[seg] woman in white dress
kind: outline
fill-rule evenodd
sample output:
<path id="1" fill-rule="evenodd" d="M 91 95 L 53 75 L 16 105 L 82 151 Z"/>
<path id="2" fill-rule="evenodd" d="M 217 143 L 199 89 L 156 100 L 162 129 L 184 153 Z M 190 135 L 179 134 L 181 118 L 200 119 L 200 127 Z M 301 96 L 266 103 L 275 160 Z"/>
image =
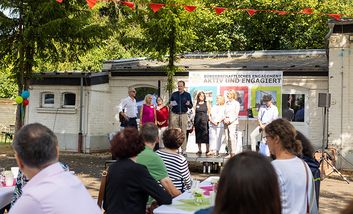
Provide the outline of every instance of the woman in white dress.
<path id="1" fill-rule="evenodd" d="M 219 151 L 222 143 L 222 139 L 224 131 L 224 126 L 223 122 L 224 118 L 225 106 L 224 107 L 225 100 L 223 96 L 219 95 L 216 99 L 216 105 L 211 108 L 210 118 L 209 120 L 209 124 L 210 130 L 209 128 L 209 133 L 210 151 L 206 154 L 209 155 L 213 155 L 217 156 L 219 155 Z"/>
<path id="2" fill-rule="evenodd" d="M 223 120 L 225 133 L 225 136 L 227 140 L 228 144 L 228 153 L 229 155 L 225 158 L 229 158 L 242 151 L 241 145 L 237 145 L 237 127 L 239 123 L 238 117 L 240 109 L 240 104 L 237 100 L 237 95 L 235 91 L 233 90 L 229 90 L 227 94 L 227 96 L 228 100 L 226 101 L 225 108 L 225 119 Z"/>

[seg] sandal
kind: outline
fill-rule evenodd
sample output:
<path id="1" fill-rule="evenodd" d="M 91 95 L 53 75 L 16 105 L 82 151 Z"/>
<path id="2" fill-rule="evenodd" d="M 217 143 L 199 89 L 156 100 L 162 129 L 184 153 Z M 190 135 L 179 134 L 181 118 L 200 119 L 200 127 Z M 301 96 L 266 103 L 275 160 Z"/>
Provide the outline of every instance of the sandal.
<path id="1" fill-rule="evenodd" d="M 215 152 L 214 151 L 210 151 L 206 153 L 206 156 L 214 156 L 215 154 Z"/>

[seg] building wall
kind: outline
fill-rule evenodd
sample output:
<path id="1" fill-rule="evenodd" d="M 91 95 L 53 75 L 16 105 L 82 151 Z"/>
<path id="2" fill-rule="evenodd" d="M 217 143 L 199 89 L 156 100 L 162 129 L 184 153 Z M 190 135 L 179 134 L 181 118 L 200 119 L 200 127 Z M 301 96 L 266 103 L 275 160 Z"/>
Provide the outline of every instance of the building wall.
<path id="1" fill-rule="evenodd" d="M 84 105 L 84 120 L 86 121 L 85 125 L 87 126 L 85 134 L 85 144 L 84 148 L 87 153 L 94 151 L 109 150 L 110 146 L 108 139 L 108 135 L 114 127 L 113 125 L 114 121 L 114 117 L 110 113 L 110 109 L 112 104 L 110 88 L 109 84 L 102 84 L 89 87 L 85 90 L 84 94 L 86 101 L 86 108 Z"/>
<path id="2" fill-rule="evenodd" d="M 16 110 L 17 106 L 15 102 L 13 100 L 9 99 L 0 99 L 0 131 L 7 131 L 7 130 L 10 126 L 15 124 L 16 116 Z"/>
<path id="3" fill-rule="evenodd" d="M 77 151 L 77 143 L 79 128 L 79 108 L 80 98 L 79 87 L 75 86 L 54 86 L 32 85 L 30 91 L 31 95 L 29 101 L 30 99 L 30 104 L 28 105 L 26 117 L 26 123 L 32 123 L 37 122 L 42 124 L 48 127 L 53 130 L 58 137 L 60 149 L 66 151 Z M 62 94 L 65 92 L 70 92 L 76 94 L 76 102 L 75 108 L 62 108 Z M 43 108 L 41 104 L 41 94 L 44 92 L 49 92 L 54 93 L 54 108 Z"/>
<path id="4" fill-rule="evenodd" d="M 303 123 L 294 122 L 292 123 L 297 129 L 306 134 L 313 144 L 316 149 L 321 148 L 322 142 L 323 126 L 323 122 L 322 118 L 323 114 L 322 108 L 318 107 L 318 93 L 326 93 L 328 90 L 328 77 L 302 77 L 284 77 L 283 87 L 290 88 L 293 93 L 299 92 L 300 93 L 304 93 L 306 96 L 305 104 L 306 102 L 305 111 L 305 122 Z"/>
<path id="5" fill-rule="evenodd" d="M 350 38 L 353 34 L 332 34 L 330 38 L 329 45 L 329 85 L 331 96 L 331 106 L 329 109 L 329 143 L 333 145 L 338 150 L 338 162 L 337 164 L 338 168 L 352 168 L 353 158 L 353 108 L 352 110 L 353 102 L 353 76 L 352 72 L 353 66 L 353 53 L 352 51 L 353 47 Z"/>

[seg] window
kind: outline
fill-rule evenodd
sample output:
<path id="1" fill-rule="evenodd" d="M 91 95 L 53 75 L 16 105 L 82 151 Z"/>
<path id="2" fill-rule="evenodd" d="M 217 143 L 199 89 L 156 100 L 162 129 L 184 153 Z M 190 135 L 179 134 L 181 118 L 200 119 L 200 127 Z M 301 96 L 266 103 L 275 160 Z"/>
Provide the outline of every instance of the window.
<path id="1" fill-rule="evenodd" d="M 54 107 L 54 94 L 49 92 L 46 92 L 42 93 L 42 107 L 46 107 L 50 108 Z"/>
<path id="2" fill-rule="evenodd" d="M 304 122 L 305 120 L 305 95 L 303 94 L 282 94 L 282 117 L 294 122 Z"/>
<path id="3" fill-rule="evenodd" d="M 63 107 L 66 108 L 74 108 L 76 103 L 76 94 L 72 93 L 63 93 Z"/>

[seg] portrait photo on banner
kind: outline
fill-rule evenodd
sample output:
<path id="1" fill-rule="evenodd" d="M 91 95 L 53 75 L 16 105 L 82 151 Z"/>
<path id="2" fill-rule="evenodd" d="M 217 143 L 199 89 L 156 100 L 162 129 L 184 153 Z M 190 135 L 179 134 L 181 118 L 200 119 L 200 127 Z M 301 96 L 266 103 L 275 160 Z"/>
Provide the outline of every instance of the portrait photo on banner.
<path id="1" fill-rule="evenodd" d="M 233 90 L 236 92 L 237 96 L 237 100 L 240 104 L 240 110 L 239 115 L 241 116 L 245 116 L 247 115 L 248 99 L 248 92 L 249 88 L 246 86 L 226 86 L 222 87 L 221 85 L 220 90 L 220 95 L 224 96 L 226 101 L 227 101 L 227 95 L 228 91 Z"/>
<path id="2" fill-rule="evenodd" d="M 216 104 L 216 96 L 218 95 L 218 91 L 216 86 L 198 86 L 194 87 L 192 86 L 190 87 L 189 88 L 189 93 L 190 93 L 193 100 L 193 103 L 196 104 L 196 102 L 197 94 L 202 91 L 203 92 L 205 93 L 206 99 L 206 100 L 210 106 L 212 106 Z"/>
<path id="3" fill-rule="evenodd" d="M 280 115 L 281 115 L 282 103 L 281 99 L 282 101 L 281 87 L 277 86 L 265 86 L 267 87 L 261 86 L 255 86 L 251 88 L 252 95 L 251 98 L 251 104 L 254 116 L 257 116 L 259 110 L 262 105 L 265 105 L 265 102 L 263 100 L 264 95 L 271 95 L 273 105 L 277 106 Z"/>

